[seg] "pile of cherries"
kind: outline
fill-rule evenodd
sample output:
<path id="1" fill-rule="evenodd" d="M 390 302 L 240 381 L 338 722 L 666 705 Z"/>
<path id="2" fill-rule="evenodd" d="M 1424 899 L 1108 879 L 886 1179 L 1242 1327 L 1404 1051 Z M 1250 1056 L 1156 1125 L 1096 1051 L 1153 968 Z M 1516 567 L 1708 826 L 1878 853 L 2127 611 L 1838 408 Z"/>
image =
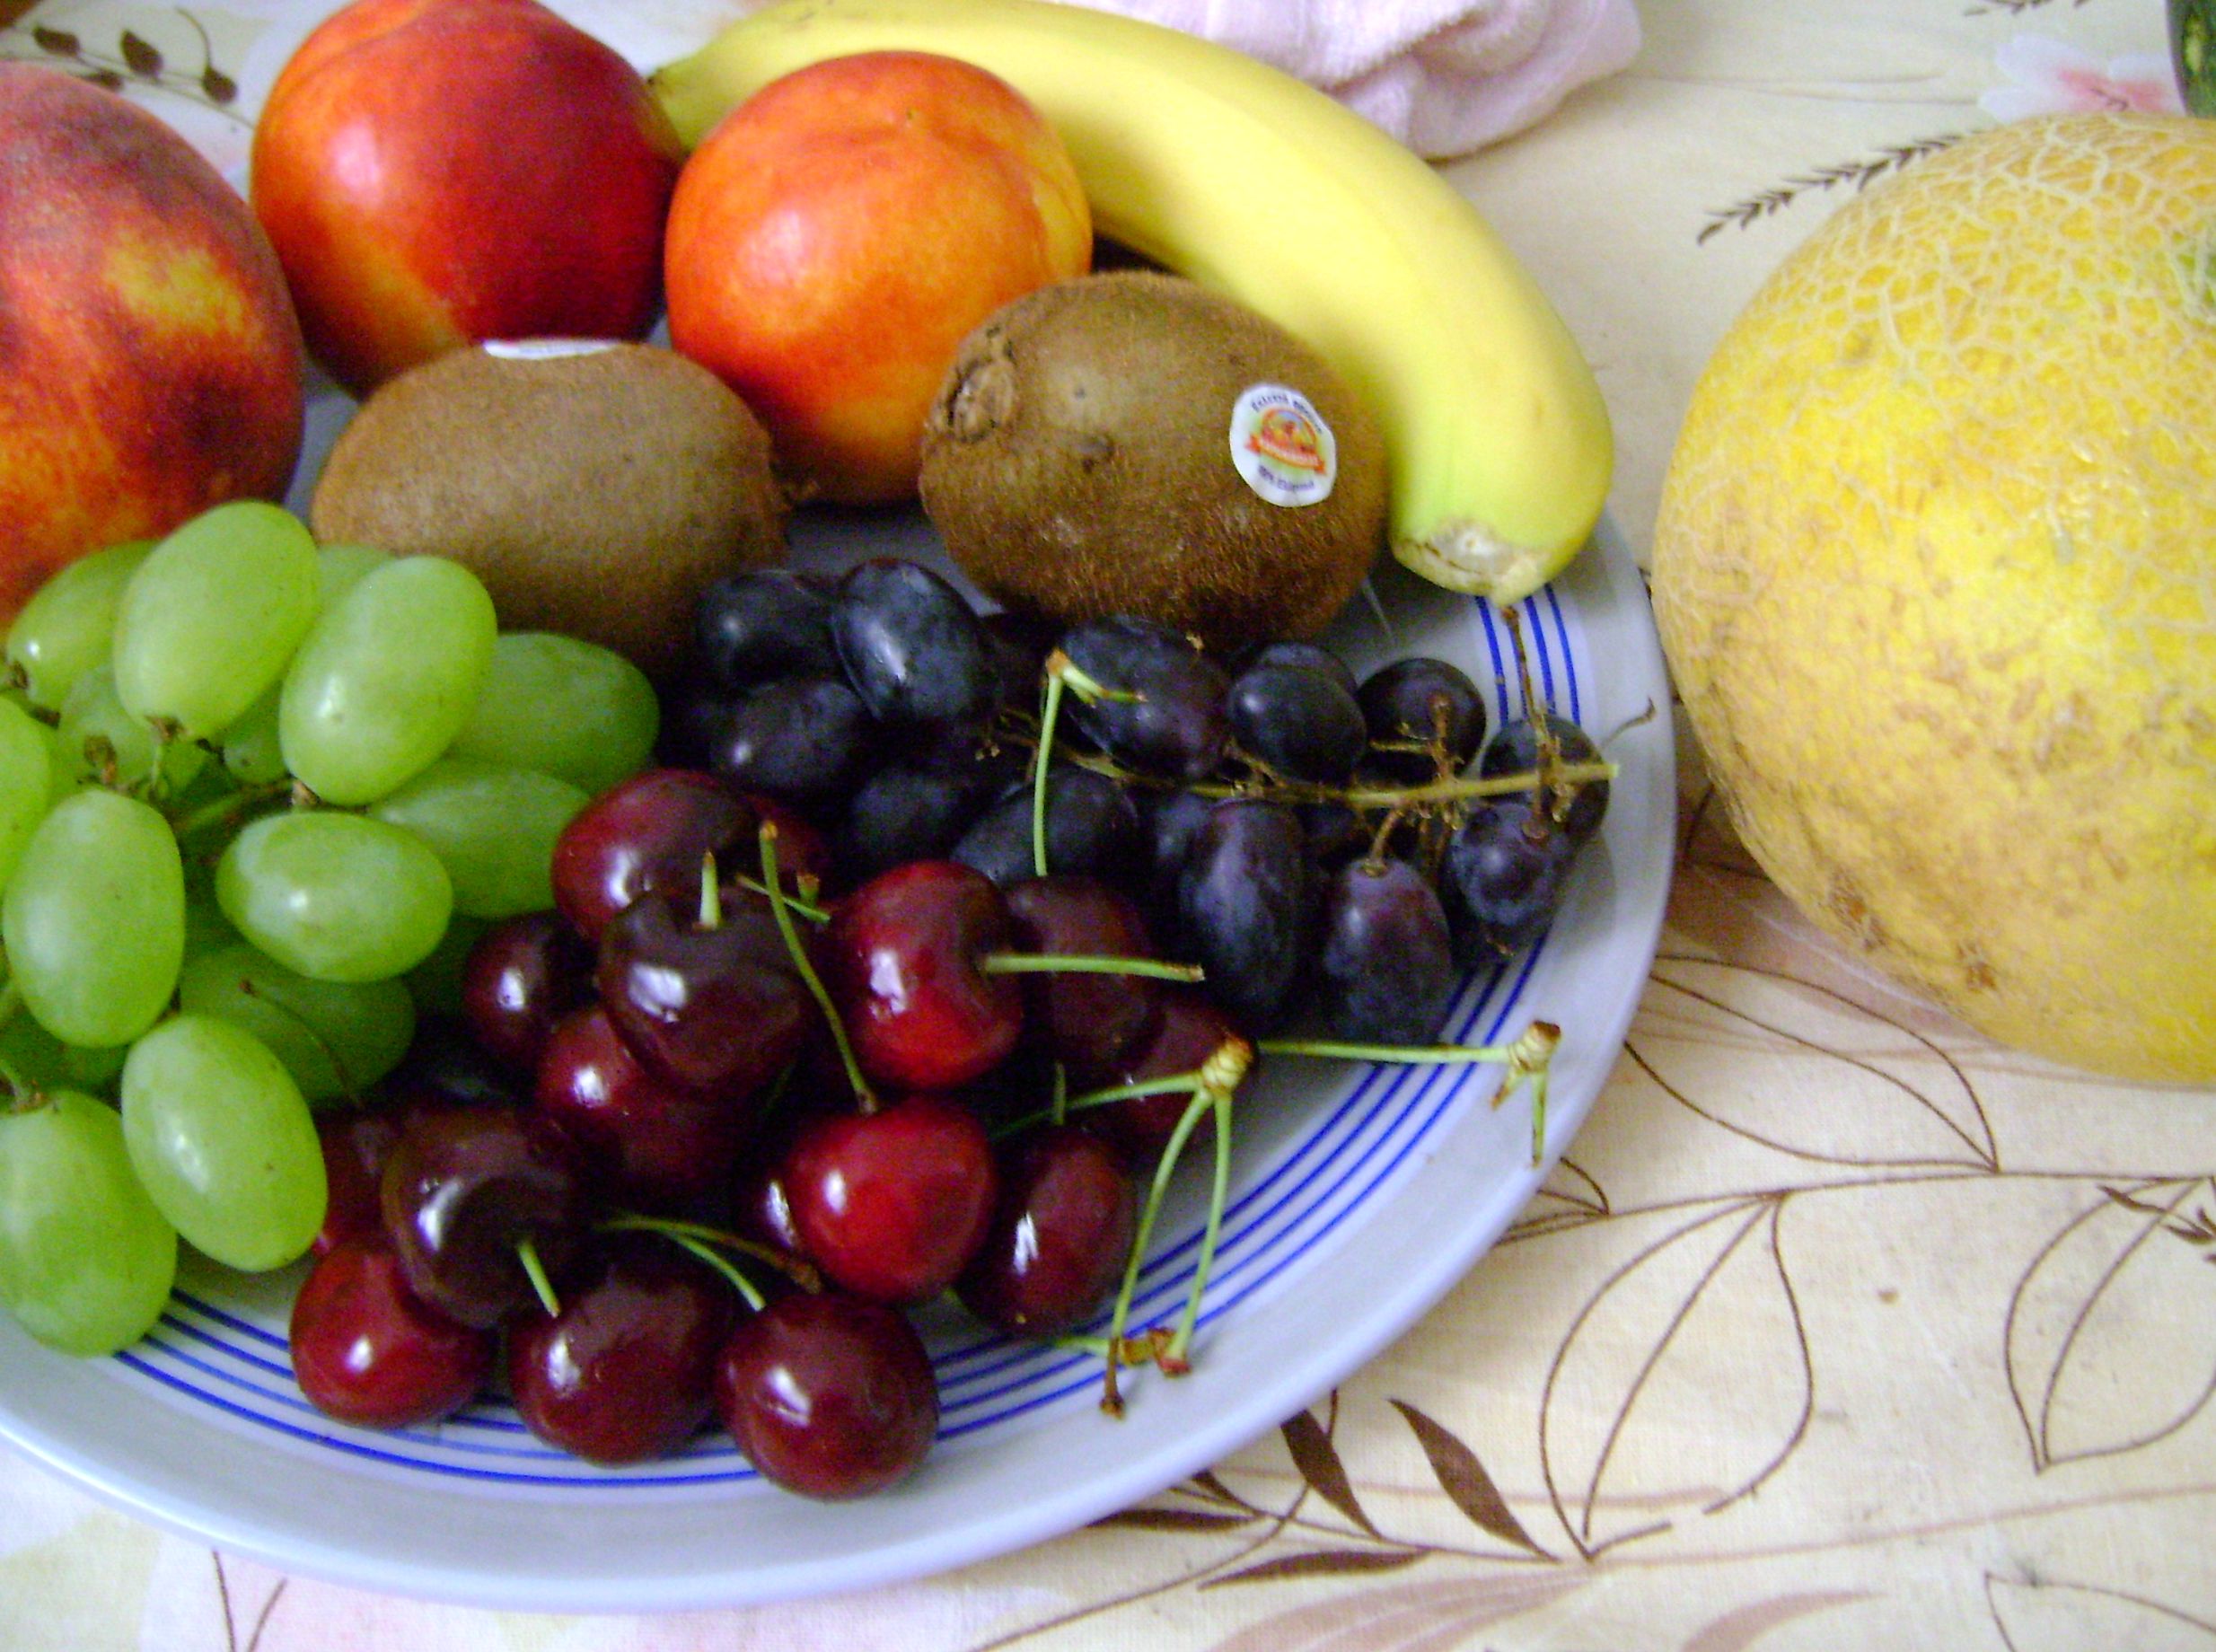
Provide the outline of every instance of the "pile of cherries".
<path id="1" fill-rule="evenodd" d="M 921 1462 L 937 1429 L 937 1381 L 908 1311 L 950 1293 L 985 1323 L 1013 1334 L 1081 1341 L 1104 1355 L 1112 1410 L 1119 1366 L 1183 1369 L 1221 1211 L 1213 1207 L 1183 1322 L 1131 1334 L 1130 1292 L 1171 1170 L 1196 1135 L 1229 1153 L 1232 1098 L 1261 1056 L 1404 1052 L 1438 1036 L 1459 967 L 1534 937 L 1605 802 L 1605 765 L 1570 725 L 1510 725 L 1486 745 L 1482 700 L 1442 661 L 1406 660 L 1359 684 L 1323 649 L 1277 644 L 1225 668 L 1175 632 L 1114 619 L 1042 639 L 969 604 L 920 564 L 866 562 L 834 585 L 766 572 L 719 584 L 700 610 L 702 686 L 677 717 L 687 751 L 598 797 L 562 834 L 552 865 L 556 909 L 494 926 L 470 951 L 459 1024 L 428 1027 L 379 1105 L 323 1117 L 331 1211 L 291 1322 L 295 1372 L 310 1400 L 341 1420 L 395 1428 L 444 1418 L 500 1380 L 537 1436 L 596 1463 L 664 1455 L 716 1419 L 767 1480 L 818 1498 L 856 1497 L 899 1481 Z M 1492 1059 L 1541 1089 L 1553 1029 L 1538 1026 Z M 1110 1306 L 1106 1336 L 1075 1336 Z"/>

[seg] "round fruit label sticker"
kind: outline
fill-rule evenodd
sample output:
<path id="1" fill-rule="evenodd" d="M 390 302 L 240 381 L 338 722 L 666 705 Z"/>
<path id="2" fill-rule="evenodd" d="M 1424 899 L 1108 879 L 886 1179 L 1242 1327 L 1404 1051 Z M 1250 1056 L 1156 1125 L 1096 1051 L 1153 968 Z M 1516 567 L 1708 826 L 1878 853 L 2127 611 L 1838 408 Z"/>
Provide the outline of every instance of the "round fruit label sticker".
<path id="1" fill-rule="evenodd" d="M 1273 505 L 1294 507 L 1318 503 L 1330 496 L 1336 476 L 1335 437 L 1313 402 L 1295 390 L 1279 384 L 1258 383 L 1246 388 L 1235 401 L 1229 430 L 1230 451 L 1236 470 L 1258 496 Z"/>

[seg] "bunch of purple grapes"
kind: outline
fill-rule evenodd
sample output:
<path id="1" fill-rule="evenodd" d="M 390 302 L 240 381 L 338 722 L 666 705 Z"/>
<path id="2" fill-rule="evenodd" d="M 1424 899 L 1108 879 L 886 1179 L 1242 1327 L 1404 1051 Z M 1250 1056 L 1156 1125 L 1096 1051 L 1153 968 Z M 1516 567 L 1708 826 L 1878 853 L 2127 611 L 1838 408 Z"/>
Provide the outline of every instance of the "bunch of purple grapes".
<path id="1" fill-rule="evenodd" d="M 1050 632 L 1007 612 L 982 612 L 925 565 L 887 558 L 864 562 L 836 581 L 781 570 L 750 571 L 711 585 L 697 611 L 697 677 L 673 722 L 682 760 L 784 803 L 818 825 L 849 883 L 917 859 L 958 860 L 1007 888 L 1043 873 L 1099 879 L 1138 902 L 1162 954 L 1201 966 L 1212 997 L 1253 1037 L 1298 1026 L 1325 1040 L 1408 1046 L 1436 1038 L 1459 981 L 1473 968 L 1520 952 L 1543 935 L 1561 904 L 1578 851 L 1599 829 L 1607 804 L 1606 764 L 1585 731 L 1544 709 L 1492 728 L 1478 686 L 1451 662 L 1403 657 L 1359 680 L 1336 655 L 1311 642 L 1275 641 L 1220 659 L 1174 628 L 1126 615 Z"/>

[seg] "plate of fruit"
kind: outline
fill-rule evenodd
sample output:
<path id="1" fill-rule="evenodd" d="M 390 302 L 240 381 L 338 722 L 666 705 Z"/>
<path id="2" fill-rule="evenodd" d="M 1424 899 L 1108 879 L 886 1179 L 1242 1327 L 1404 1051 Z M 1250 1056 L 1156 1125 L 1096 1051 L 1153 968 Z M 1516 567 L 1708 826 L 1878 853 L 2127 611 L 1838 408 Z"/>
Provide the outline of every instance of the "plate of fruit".
<path id="1" fill-rule="evenodd" d="M 520 283 L 518 310 L 387 278 L 372 310 L 333 250 L 410 246 L 347 191 L 377 122 L 319 172 L 313 139 L 356 56 L 389 48 L 436 110 L 536 108 L 495 78 L 527 58 L 365 0 L 290 58 L 266 100 L 252 180 L 276 310 L 295 312 L 317 364 L 286 417 L 227 390 L 234 440 L 279 451 L 275 483 L 231 454 L 226 488 L 64 513 L 8 627 L 0 722 L 0 1436 L 141 1517 L 285 1569 L 391 1591 L 541 1610 L 665 1609 L 786 1598 L 937 1573 L 1075 1529 L 1199 1472 L 1326 1393 L 1453 1289 L 1533 1196 L 1603 1089 L 1652 962 L 1671 864 L 1674 759 L 1663 668 L 1635 558 L 1605 516 L 1606 418 L 1576 346 L 1503 249 L 1447 183 L 1319 94 L 1197 40 L 1029 0 L 775 7 L 646 79 L 576 27 L 512 0 L 446 16 L 550 34 L 576 131 L 603 85 L 662 176 L 643 304 L 581 278 Z M 1196 139 L 1261 111 L 1318 140 L 1306 195 L 1268 207 Z M 105 89 L 0 75 L 0 101 L 127 131 L 172 193 L 198 161 Z M 981 273 L 949 154 L 982 165 L 1031 234 Z M 509 177 L 481 251 L 449 219 L 441 267 L 558 255 L 514 227 Z M 247 209 L 211 173 L 178 226 Z M 947 211 L 886 221 L 887 181 Z M 1175 161 L 1194 189 L 1132 187 Z"/>

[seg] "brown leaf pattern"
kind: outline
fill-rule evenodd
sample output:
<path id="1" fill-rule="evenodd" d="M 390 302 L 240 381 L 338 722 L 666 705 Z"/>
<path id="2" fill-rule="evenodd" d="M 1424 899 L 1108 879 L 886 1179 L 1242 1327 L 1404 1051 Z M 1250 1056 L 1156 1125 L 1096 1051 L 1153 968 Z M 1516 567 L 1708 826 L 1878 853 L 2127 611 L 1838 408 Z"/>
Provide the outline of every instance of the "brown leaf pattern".
<path id="1" fill-rule="evenodd" d="M 2005 1328 L 2010 1388 L 2036 1465 L 2042 1469 L 2141 1448 L 2186 1426 L 2216 1392 L 2216 1275 L 2206 1267 L 2194 1204 L 2212 1193 L 2212 1182 L 2200 1180 L 2124 1190 L 2106 1188 L 2039 1252 L 2010 1302 Z"/>
<path id="2" fill-rule="evenodd" d="M 1441 1488 L 1458 1509 L 1481 1529 L 1517 1547 L 1543 1557 L 1546 1552 L 1529 1536 L 1482 1466 L 1475 1453 L 1447 1428 L 1412 1405 L 1396 1399 L 1393 1403 L 1415 1435 Z"/>

